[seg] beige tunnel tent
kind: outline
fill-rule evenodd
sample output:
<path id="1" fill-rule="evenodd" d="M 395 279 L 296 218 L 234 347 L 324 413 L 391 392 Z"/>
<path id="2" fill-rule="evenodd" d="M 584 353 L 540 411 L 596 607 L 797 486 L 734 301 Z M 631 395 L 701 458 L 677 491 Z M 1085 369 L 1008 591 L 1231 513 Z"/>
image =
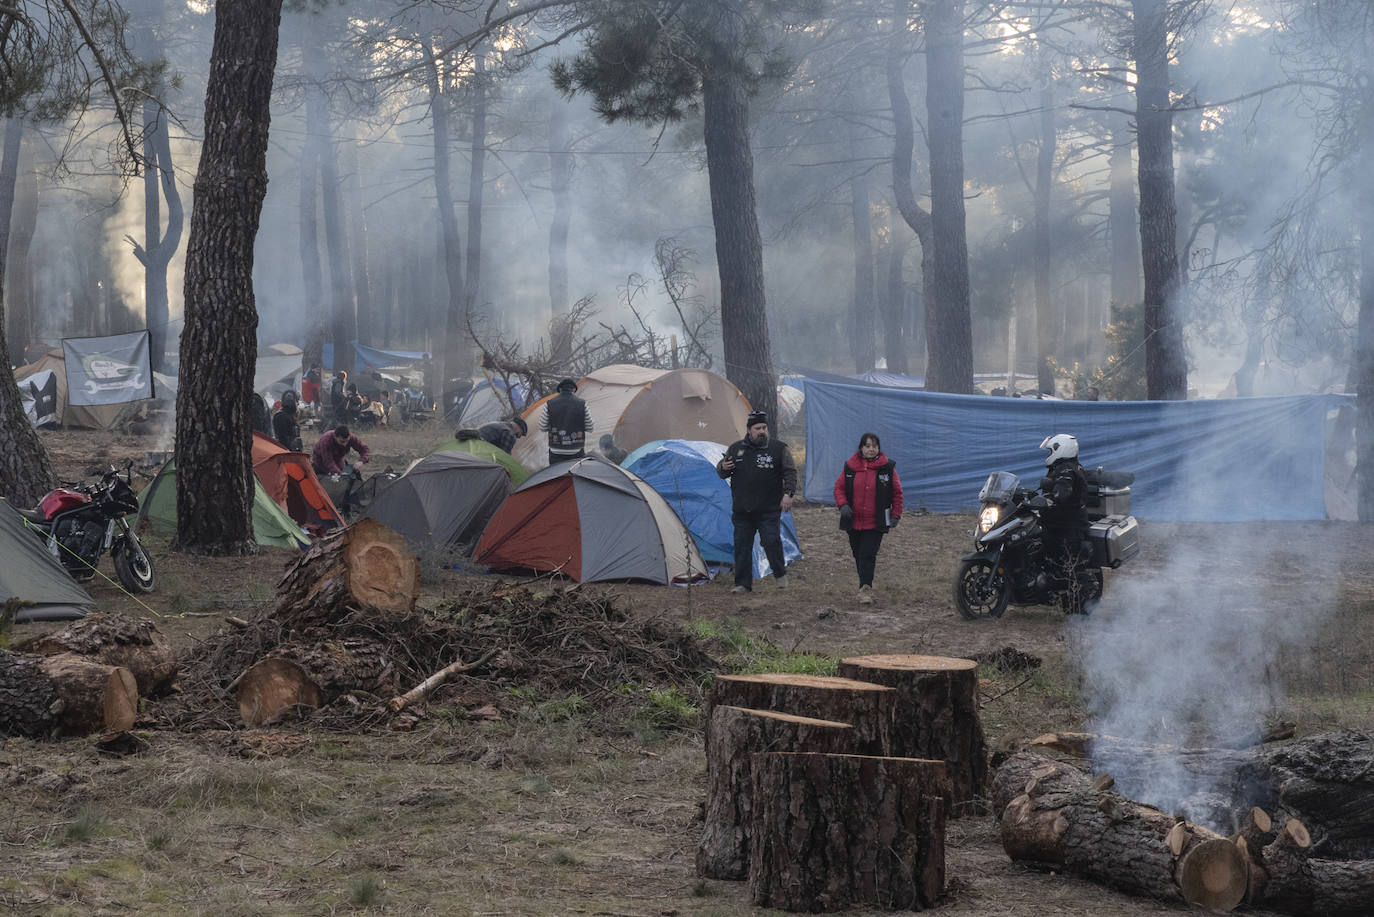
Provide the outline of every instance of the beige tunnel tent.
<path id="1" fill-rule="evenodd" d="M 663 439 L 707 440 L 727 444 L 743 438 L 749 403 L 740 391 L 722 376 L 703 369 L 660 370 L 621 364 L 601 368 L 580 379 L 577 395 L 586 401 L 595 427 L 587 441 L 587 452 L 594 452 L 601 436 L 611 432 L 617 446 L 628 452 L 651 441 Z M 537 429 L 549 397 L 537 401 L 523 412 L 531 434 L 518 440 L 513 454 L 526 468 L 536 470 L 547 466 L 547 437 Z"/>

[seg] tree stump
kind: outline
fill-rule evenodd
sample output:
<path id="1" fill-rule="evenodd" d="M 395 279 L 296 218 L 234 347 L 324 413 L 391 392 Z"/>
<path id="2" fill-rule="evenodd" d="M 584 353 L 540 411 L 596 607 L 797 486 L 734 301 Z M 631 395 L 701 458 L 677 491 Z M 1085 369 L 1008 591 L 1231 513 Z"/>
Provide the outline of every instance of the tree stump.
<path id="1" fill-rule="evenodd" d="M 752 755 L 761 752 L 796 752 L 847 753 L 854 749 L 854 729 L 848 724 L 802 717 L 780 712 L 745 709 L 726 705 L 716 707 L 711 714 L 710 731 L 713 737 L 707 760 L 707 779 L 703 831 L 696 858 L 697 873 L 702 876 L 717 879 L 745 879 L 749 864 L 749 833 L 751 829 Z"/>
<path id="2" fill-rule="evenodd" d="M 943 797 L 949 792 L 944 762 L 901 758 L 805 753 L 761 753 L 752 762 L 753 797 L 749 882 L 754 904 L 792 911 L 830 911 L 860 905 L 891 909 L 917 910 L 932 906 L 944 891 L 945 874 Z"/>
<path id="3" fill-rule="evenodd" d="M 33 737 L 127 731 L 132 727 L 137 715 L 139 694 L 136 680 L 128 669 L 95 662 L 73 653 L 50 655 L 21 654 L 0 650 L 0 733 Z"/>
<path id="4" fill-rule="evenodd" d="M 846 678 L 779 673 L 719 675 L 713 681 L 708 700 L 706 744 L 709 759 L 712 746 L 710 713 L 718 706 L 733 706 L 747 709 L 779 711 L 817 719 L 851 724 L 854 728 L 855 752 L 861 754 L 886 755 L 890 745 L 890 732 L 895 692 L 892 688 Z"/>
<path id="5" fill-rule="evenodd" d="M 890 726 L 891 756 L 946 760 L 953 793 L 946 811 L 953 817 L 973 808 L 970 804 L 984 795 L 988 773 L 988 754 L 977 703 L 977 663 L 967 659 L 925 655 L 883 654 L 842 659 L 837 670 L 840 676 L 891 687 L 897 692 Z"/>
<path id="6" fill-rule="evenodd" d="M 359 610 L 397 614 L 413 613 L 420 588 L 419 564 L 403 537 L 376 520 L 364 518 L 344 529 L 321 538 L 289 566 L 277 586 L 277 603 L 271 616 L 294 631 L 317 625 L 335 623 Z"/>
<path id="7" fill-rule="evenodd" d="M 53 655 L 70 652 L 107 665 L 126 668 L 135 676 L 139 693 L 144 696 L 158 696 L 171 688 L 179 669 L 178 662 L 169 642 L 153 623 L 111 614 L 91 614 L 68 625 L 60 630 L 33 638 L 13 647 L 14 651 L 44 655 Z"/>
<path id="8" fill-rule="evenodd" d="M 322 705 L 324 697 L 320 688 L 300 665 L 290 660 L 278 657 L 269 657 L 256 663 L 244 672 L 238 681 L 237 698 L 241 720 L 248 726 L 273 724 L 287 713 L 299 709 L 316 709 Z"/>

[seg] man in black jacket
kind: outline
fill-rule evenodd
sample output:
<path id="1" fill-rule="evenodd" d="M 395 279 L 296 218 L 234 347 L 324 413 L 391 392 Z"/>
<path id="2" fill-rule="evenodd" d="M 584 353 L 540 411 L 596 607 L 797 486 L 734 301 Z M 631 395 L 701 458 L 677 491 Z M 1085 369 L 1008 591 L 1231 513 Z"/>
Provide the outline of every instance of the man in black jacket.
<path id="1" fill-rule="evenodd" d="M 577 384 L 572 378 L 564 378 L 558 383 L 557 390 L 558 394 L 547 402 L 538 427 L 548 434 L 548 456 L 550 465 L 571 461 L 584 457 L 587 434 L 593 430 L 593 422 L 585 402 L 576 396 Z"/>
<path id="2" fill-rule="evenodd" d="M 1083 469 L 1078 460 L 1078 444 L 1074 435 L 1058 434 L 1042 440 L 1040 448 L 1049 451 L 1046 457 L 1047 473 L 1040 485 L 1049 505 L 1039 513 L 1044 533 L 1045 555 L 1049 574 L 1062 582 L 1072 582 L 1089 525 L 1085 505 L 1087 482 Z"/>
<path id="3" fill-rule="evenodd" d="M 753 545 L 756 532 L 763 547 L 779 589 L 787 585 L 786 569 L 781 538 L 781 513 L 790 511 L 797 482 L 796 466 L 786 443 L 770 439 L 766 412 L 753 412 L 748 415 L 746 438 L 730 445 L 716 467 L 719 477 L 732 479 L 732 516 L 734 540 L 734 593 L 752 592 L 753 570 Z"/>

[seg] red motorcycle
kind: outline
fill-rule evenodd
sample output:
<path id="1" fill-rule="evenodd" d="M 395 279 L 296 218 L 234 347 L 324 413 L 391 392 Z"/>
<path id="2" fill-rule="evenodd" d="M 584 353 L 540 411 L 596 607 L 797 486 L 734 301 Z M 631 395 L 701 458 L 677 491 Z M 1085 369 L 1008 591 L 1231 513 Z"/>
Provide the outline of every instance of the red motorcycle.
<path id="1" fill-rule="evenodd" d="M 131 460 L 122 473 L 112 466 L 103 472 L 98 468 L 87 469 L 87 475 L 100 475 L 97 481 L 80 484 L 67 483 L 45 495 L 36 509 L 18 511 L 74 579 L 83 582 L 93 578 L 101 556 L 107 552 L 111 554 L 118 579 L 130 592 L 146 594 L 155 590 L 156 576 L 152 559 L 125 518 L 138 512 L 138 502 L 131 485 Z"/>

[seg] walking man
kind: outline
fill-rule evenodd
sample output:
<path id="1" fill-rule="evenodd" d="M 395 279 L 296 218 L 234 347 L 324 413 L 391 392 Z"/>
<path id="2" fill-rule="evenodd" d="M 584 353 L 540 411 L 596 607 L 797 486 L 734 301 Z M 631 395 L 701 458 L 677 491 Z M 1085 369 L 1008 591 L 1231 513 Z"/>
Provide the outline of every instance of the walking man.
<path id="1" fill-rule="evenodd" d="M 791 511 L 798 474 L 789 447 L 781 441 L 770 439 L 766 413 L 759 411 L 748 414 L 746 438 L 731 445 L 716 467 L 719 477 L 732 479 L 732 516 L 734 540 L 734 586 L 731 591 L 736 594 L 752 592 L 753 570 L 753 545 L 756 532 L 763 547 L 779 588 L 785 588 L 787 580 L 780 526 L 782 513 Z"/>
<path id="2" fill-rule="evenodd" d="M 571 461 L 584 457 L 587 434 L 593 430 L 593 422 L 584 400 L 576 396 L 577 384 L 572 378 L 563 378 L 557 385 L 558 394 L 547 402 L 539 424 L 540 430 L 548 433 L 548 457 L 550 465 Z"/>

